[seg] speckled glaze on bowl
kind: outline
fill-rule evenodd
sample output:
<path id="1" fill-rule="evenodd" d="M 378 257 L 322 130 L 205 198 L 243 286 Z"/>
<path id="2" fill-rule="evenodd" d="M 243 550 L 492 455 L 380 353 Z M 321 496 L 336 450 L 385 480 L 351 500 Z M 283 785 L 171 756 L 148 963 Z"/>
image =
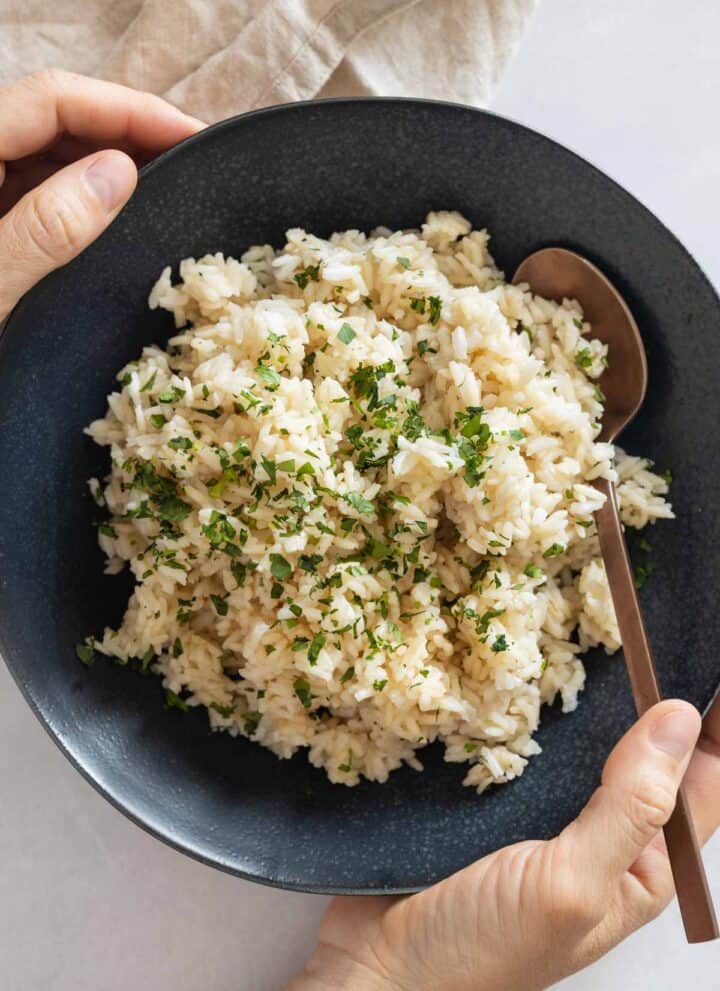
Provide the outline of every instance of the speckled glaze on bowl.
<path id="1" fill-rule="evenodd" d="M 664 691 L 706 708 L 716 691 L 720 672 L 720 615 L 715 600 L 720 524 L 714 508 L 720 460 L 718 373 L 720 366 L 720 302 L 705 276 L 676 239 L 635 199 L 574 153 L 516 123 L 473 109 L 438 103 L 391 99 L 299 104 L 256 112 L 212 127 L 147 166 L 134 198 L 108 232 L 75 262 L 44 280 L 16 307 L 0 344 L 0 651 L 32 708 L 68 757 L 93 785 L 130 818 L 171 845 L 209 864 L 252 879 L 293 889 L 337 892 L 406 891 L 425 886 L 502 845 L 530 837 L 549 837 L 574 817 L 596 784 L 604 757 L 634 716 L 622 659 L 595 652 L 587 657 L 588 681 L 576 713 L 546 709 L 538 737 L 544 749 L 518 781 L 478 796 L 461 785 L 464 767 L 444 764 L 440 747 L 427 750 L 425 774 L 403 768 L 384 785 L 333 786 L 300 755 L 283 762 L 255 744 L 209 733 L 205 714 L 164 711 L 160 683 L 99 660 L 87 671 L 76 659 L 73 645 L 85 635 L 119 621 L 131 585 L 127 576 L 103 577 L 85 479 L 107 470 L 106 454 L 82 435 L 83 426 L 101 414 L 116 371 L 147 344 L 166 340 L 171 318 L 146 310 L 147 293 L 163 266 L 187 256 L 219 250 L 236 255 L 258 241 L 281 245 L 286 228 L 299 225 L 321 235 L 337 229 L 416 226 L 430 208 L 458 209 L 493 233 L 492 250 L 508 273 L 529 252 L 548 244 L 563 244 L 588 256 L 617 283 L 637 317 L 651 362 L 649 398 L 623 443 L 674 470 L 672 497 L 678 519 L 649 533 L 656 571 L 641 594 Z"/>

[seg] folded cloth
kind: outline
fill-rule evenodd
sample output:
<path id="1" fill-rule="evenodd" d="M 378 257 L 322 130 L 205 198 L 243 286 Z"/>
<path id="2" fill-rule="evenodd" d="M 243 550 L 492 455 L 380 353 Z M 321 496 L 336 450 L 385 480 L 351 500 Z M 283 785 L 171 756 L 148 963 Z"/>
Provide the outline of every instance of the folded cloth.
<path id="1" fill-rule="evenodd" d="M 515 47 L 537 0 L 82 0 L 0 0 L 0 84 L 52 65 L 159 93 L 186 111 L 210 122 L 261 106 L 318 97 L 361 95 L 419 96 L 485 105 Z"/>

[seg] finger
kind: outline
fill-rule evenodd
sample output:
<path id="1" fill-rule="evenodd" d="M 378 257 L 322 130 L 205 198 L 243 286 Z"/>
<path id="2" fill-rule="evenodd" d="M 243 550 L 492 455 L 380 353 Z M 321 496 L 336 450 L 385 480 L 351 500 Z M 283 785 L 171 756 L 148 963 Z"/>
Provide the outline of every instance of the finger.
<path id="1" fill-rule="evenodd" d="M 699 841 L 704 844 L 720 826 L 720 696 L 714 703 L 703 721 L 703 725 L 697 748 L 689 765 L 685 780 L 687 792 Z"/>
<path id="2" fill-rule="evenodd" d="M 700 730 L 700 716 L 692 706 L 682 701 L 665 701 L 649 710 L 626 734 L 615 747 L 605 765 L 601 785 L 581 814 L 560 836 L 558 842 L 564 846 L 578 877 L 585 878 L 589 890 L 608 890 L 630 867 L 670 817 L 676 800 L 676 793 Z"/>
<path id="3" fill-rule="evenodd" d="M 75 137 L 101 142 L 128 141 L 137 146 L 157 150 L 168 147 L 201 129 L 204 125 L 156 96 L 136 91 L 119 85 L 56 70 L 50 70 L 33 75 L 0 89 L 0 117 L 4 122 L 0 135 L 0 160 L 12 160 L 26 156 L 47 147 L 65 130 Z"/>
<path id="4" fill-rule="evenodd" d="M 108 150 L 75 163 L 59 171 L 23 197 L 0 221 L 0 320 L 4 317 L 26 291 L 48 272 L 68 262 L 98 236 L 119 211 L 134 189 L 138 175 L 132 160 L 119 151 Z"/>

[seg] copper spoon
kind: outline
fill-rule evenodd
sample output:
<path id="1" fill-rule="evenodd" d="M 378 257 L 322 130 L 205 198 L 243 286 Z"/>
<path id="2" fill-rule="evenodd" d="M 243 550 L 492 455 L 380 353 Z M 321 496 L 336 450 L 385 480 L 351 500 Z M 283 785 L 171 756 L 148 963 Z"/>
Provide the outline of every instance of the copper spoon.
<path id="1" fill-rule="evenodd" d="M 588 260 L 569 250 L 552 247 L 534 252 L 520 264 L 513 278 L 514 283 L 528 283 L 535 294 L 560 301 L 564 298 L 577 299 L 581 304 L 593 334 L 608 346 L 609 366 L 600 381 L 606 400 L 599 440 L 613 442 L 639 410 L 645 395 L 647 383 L 647 362 L 639 329 L 624 299 L 602 272 Z M 597 530 L 623 646 L 624 654 L 638 716 L 662 699 L 650 645 L 639 605 L 616 502 L 614 483 L 599 478 L 594 484 L 606 497 L 605 505 L 595 514 Z M 685 790 L 681 784 L 675 809 L 664 830 L 678 900 L 688 942 L 693 943 L 715 939 L 720 935 Z"/>

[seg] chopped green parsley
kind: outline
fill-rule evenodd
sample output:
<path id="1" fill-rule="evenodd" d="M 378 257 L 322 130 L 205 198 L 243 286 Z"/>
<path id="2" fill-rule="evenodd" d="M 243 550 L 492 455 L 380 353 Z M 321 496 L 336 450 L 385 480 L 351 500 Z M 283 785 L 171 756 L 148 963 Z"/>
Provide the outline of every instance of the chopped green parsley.
<path id="1" fill-rule="evenodd" d="M 177 403 L 185 394 L 185 390 L 177 386 L 173 386 L 168 390 L 164 391 L 157 395 L 158 402 L 165 404 Z"/>
<path id="2" fill-rule="evenodd" d="M 575 357 L 575 364 L 582 369 L 588 369 L 592 364 L 592 354 L 589 347 L 584 347 L 576 352 Z"/>
<path id="3" fill-rule="evenodd" d="M 174 692 L 168 689 L 166 692 L 165 701 L 165 707 L 169 710 L 176 709 L 182 712 L 187 713 L 189 710 L 187 703 L 183 698 Z"/>
<path id="4" fill-rule="evenodd" d="M 180 436 L 170 439 L 168 442 L 168 446 L 172 449 L 178 451 L 187 451 L 191 449 L 194 444 L 190 438 Z"/>
<path id="5" fill-rule="evenodd" d="M 79 642 L 75 647 L 75 651 L 76 655 L 81 662 L 87 666 L 89 666 L 94 662 L 95 654 L 93 647 L 86 643 Z"/>
<path id="6" fill-rule="evenodd" d="M 319 632 L 313 637 L 308 650 L 308 661 L 311 666 L 315 665 L 321 651 L 325 645 L 326 641 L 326 634 L 323 632 Z"/>
<path id="7" fill-rule="evenodd" d="M 343 494 L 343 499 L 360 513 L 367 515 L 372 515 L 374 512 L 374 506 L 372 502 L 364 498 L 360 493 L 354 492 Z"/>
<path id="8" fill-rule="evenodd" d="M 266 387 L 270 391 L 275 391 L 279 388 L 281 381 L 280 375 L 275 369 L 266 365 L 260 364 L 256 367 L 255 372 L 258 378 Z"/>
<path id="9" fill-rule="evenodd" d="M 650 560 L 644 564 L 636 566 L 634 576 L 634 583 L 636 588 L 639 589 L 643 588 L 654 569 L 654 565 Z"/>
<path id="10" fill-rule="evenodd" d="M 441 315 L 442 302 L 439 297 L 431 296 L 428 298 L 429 310 L 429 315 L 430 323 L 433 325 L 437 324 Z"/>
<path id="11" fill-rule="evenodd" d="M 221 596 L 211 593 L 210 598 L 216 611 L 219 616 L 226 616 L 228 613 L 228 604 L 226 596 Z"/>
<path id="12" fill-rule="evenodd" d="M 289 578 L 293 570 L 291 565 L 282 555 L 275 553 L 270 553 L 271 575 L 279 581 Z"/>
<path id="13" fill-rule="evenodd" d="M 295 694 L 305 709 L 309 709 L 312 704 L 312 696 L 309 683 L 304 677 L 300 677 L 294 680 L 293 688 Z"/>
<path id="14" fill-rule="evenodd" d="M 341 326 L 337 336 L 340 341 L 346 345 L 350 343 L 357 335 L 350 323 L 344 322 Z"/>
<path id="15" fill-rule="evenodd" d="M 297 273 L 293 277 L 295 282 L 301 290 L 305 289 L 309 282 L 312 281 L 318 282 L 320 278 L 320 263 L 316 265 L 309 265 Z"/>
<path id="16" fill-rule="evenodd" d="M 155 370 L 147 381 L 140 387 L 140 392 L 144 392 L 149 391 L 152 387 L 154 383 L 157 376 L 157 370 Z"/>
<path id="17" fill-rule="evenodd" d="M 231 717 L 235 711 L 234 706 L 224 706 L 213 701 L 208 707 L 224 718 L 227 719 Z"/>

